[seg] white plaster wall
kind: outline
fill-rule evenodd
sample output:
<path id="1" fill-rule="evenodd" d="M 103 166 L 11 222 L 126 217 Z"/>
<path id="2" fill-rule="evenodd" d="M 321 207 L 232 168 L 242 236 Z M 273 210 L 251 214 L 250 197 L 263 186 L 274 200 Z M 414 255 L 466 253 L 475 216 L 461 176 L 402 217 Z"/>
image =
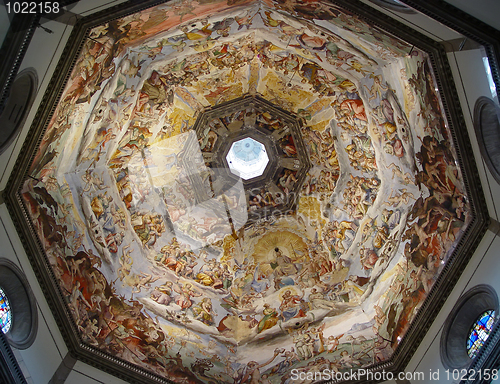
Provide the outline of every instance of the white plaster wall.
<path id="1" fill-rule="evenodd" d="M 496 0 L 445 0 L 446 2 L 451 4 L 467 13 L 468 13 L 488 24 L 497 29 L 500 30 L 500 20 L 498 16 L 500 15 L 500 2 Z"/>
<path id="2" fill-rule="evenodd" d="M 86 364 L 79 361 L 78 360 L 68 378 L 65 383 L 90 384 L 102 383 L 105 384 L 125 384 L 126 382 Z"/>
<path id="3" fill-rule="evenodd" d="M 454 383 L 451 373 L 448 377 L 440 357 L 440 341 L 443 324 L 458 298 L 468 290 L 478 284 L 491 284 L 500 294 L 500 267 L 498 261 L 500 254 L 500 238 L 489 230 L 471 259 L 468 266 L 413 357 L 406 369 L 409 372 L 424 372 L 428 381 L 430 372 L 439 373 L 439 383 Z M 493 178 L 481 156 L 473 125 L 473 116 L 475 101 L 481 96 L 486 96 L 498 103 L 496 95 L 492 94 L 488 77 L 483 65 L 484 52 L 480 49 L 449 53 L 448 58 L 454 77 L 473 152 L 465 155 L 475 158 L 489 213 L 491 217 L 498 221 L 500 206 L 500 186 Z M 473 15 L 486 21 L 488 12 L 494 12 L 500 6 L 500 2 L 493 1 L 485 2 L 470 2 L 462 1 L 460 5 L 467 3 L 482 10 L 482 16 L 476 11 Z M 457 1 L 447 1 L 451 3 L 460 3 Z M 412 383 L 421 382 L 413 379 Z M 483 4 L 489 2 L 489 7 Z M 493 26 L 500 27 L 499 23 Z M 496 15 L 500 14 L 497 10 Z"/>
<path id="4" fill-rule="evenodd" d="M 384 8 L 377 5 L 368 0 L 360 0 L 373 8 L 390 16 L 396 20 L 406 25 L 436 41 L 443 41 L 457 39 L 463 37 L 459 33 L 435 21 L 431 20 L 426 16 L 419 13 L 411 14 L 403 13 Z"/>
<path id="5" fill-rule="evenodd" d="M 10 146 L 0 157 L 0 190 L 5 189 L 10 174 L 32 123 L 35 115 L 56 65 L 57 61 L 68 38 L 70 33 L 70 28 L 62 24 L 55 22 L 46 22 L 43 26 L 50 29 L 55 33 L 50 34 L 38 27 L 33 37 L 20 68 L 20 70 L 30 67 L 35 69 L 39 78 L 38 92 L 23 128 L 17 139 Z"/>

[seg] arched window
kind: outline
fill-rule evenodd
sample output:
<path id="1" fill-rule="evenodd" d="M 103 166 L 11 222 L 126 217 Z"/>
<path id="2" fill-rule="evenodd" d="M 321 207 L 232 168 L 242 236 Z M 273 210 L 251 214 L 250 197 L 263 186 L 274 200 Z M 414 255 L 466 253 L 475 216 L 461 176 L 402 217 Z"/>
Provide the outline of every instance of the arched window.
<path id="1" fill-rule="evenodd" d="M 493 328 L 493 326 L 495 319 L 495 310 L 488 310 L 481 314 L 477 319 L 472 326 L 470 330 L 469 335 L 467 342 L 467 352 L 470 358 L 472 359 L 476 357 L 480 349 L 484 344 Z"/>
<path id="2" fill-rule="evenodd" d="M 0 327 L 3 333 L 5 334 L 9 332 L 11 328 L 12 322 L 12 313 L 9 301 L 4 291 L 0 287 Z"/>

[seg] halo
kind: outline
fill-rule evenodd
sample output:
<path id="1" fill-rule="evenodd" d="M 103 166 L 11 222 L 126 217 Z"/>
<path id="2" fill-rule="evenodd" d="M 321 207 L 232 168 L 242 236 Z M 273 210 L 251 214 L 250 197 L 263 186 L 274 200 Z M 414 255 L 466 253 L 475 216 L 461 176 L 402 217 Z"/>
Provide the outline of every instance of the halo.
<path id="1" fill-rule="evenodd" d="M 280 302 L 282 300 L 284 295 L 286 291 L 290 291 L 291 293 L 291 295 L 297 295 L 301 292 L 294 286 L 284 286 L 280 291 L 278 295 Z"/>

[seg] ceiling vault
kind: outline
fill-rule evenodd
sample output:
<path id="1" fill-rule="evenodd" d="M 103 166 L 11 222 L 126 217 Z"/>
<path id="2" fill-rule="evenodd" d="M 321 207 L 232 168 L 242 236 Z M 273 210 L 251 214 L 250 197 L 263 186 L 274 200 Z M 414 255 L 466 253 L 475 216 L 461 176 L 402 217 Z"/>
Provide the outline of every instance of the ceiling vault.
<path id="1" fill-rule="evenodd" d="M 456 282 L 487 227 L 488 218 L 462 115 L 443 46 L 357 1 L 235 1 L 207 0 L 127 3 L 84 18 L 76 24 L 41 105 L 5 192 L 7 205 L 68 347 L 75 357 L 131 382 L 257 382 L 280 383 L 298 373 L 305 384 L 314 371 L 344 372 L 358 370 L 397 372 L 405 367 Z"/>

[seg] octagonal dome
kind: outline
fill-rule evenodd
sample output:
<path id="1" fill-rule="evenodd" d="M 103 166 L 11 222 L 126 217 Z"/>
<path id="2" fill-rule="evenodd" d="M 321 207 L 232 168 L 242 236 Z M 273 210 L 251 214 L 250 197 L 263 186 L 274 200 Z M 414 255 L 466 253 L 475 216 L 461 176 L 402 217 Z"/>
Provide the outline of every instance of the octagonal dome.
<path id="1" fill-rule="evenodd" d="M 226 157 L 229 167 L 233 173 L 242 178 L 248 180 L 263 174 L 269 162 L 269 158 L 266 152 L 265 146 L 261 143 L 249 137 L 234 142 L 231 147 Z"/>
<path id="2" fill-rule="evenodd" d="M 422 339 L 435 290 L 446 286 L 446 275 L 457 270 L 456 247 L 477 228 L 473 197 L 468 194 L 467 175 L 453 142 L 453 128 L 446 116 L 429 55 L 440 55 L 423 36 L 406 32 L 407 42 L 388 31 L 370 21 L 370 12 L 355 14 L 349 6 L 322 1 L 210 1 L 195 3 L 175 1 L 134 6 L 123 13 L 80 22 L 82 34 L 75 33 L 74 49 L 53 88 L 53 97 L 44 97 L 48 121 L 40 121 L 32 140 L 34 160 L 23 170 L 19 198 L 20 217 L 29 217 L 39 240 L 33 243 L 46 270 L 47 290 L 53 292 L 58 320 L 78 354 L 100 356 L 91 362 L 136 382 L 243 382 L 258 372 L 277 384 L 295 369 L 303 373 L 327 365 L 343 372 L 363 367 L 373 370 L 400 367 L 409 350 L 407 338 Z M 226 164 L 236 165 L 245 180 L 228 176 Z M 245 152 L 247 142 L 256 151 Z"/>
<path id="3" fill-rule="evenodd" d="M 215 195 L 224 194 L 225 189 L 232 188 L 235 182 L 242 181 L 247 201 L 247 219 L 246 226 L 264 220 L 269 216 L 277 217 L 283 215 L 289 215 L 295 213 L 303 184 L 312 165 L 300 130 L 301 124 L 295 113 L 283 109 L 257 95 L 247 95 L 207 108 L 199 115 L 192 129 L 197 132 L 199 147 L 210 176 L 210 187 Z M 232 168 L 234 162 L 232 148 L 237 143 L 261 143 L 265 152 L 247 152 L 243 151 L 239 154 L 253 163 L 256 159 L 250 160 L 256 155 L 266 155 L 267 164 L 262 163 L 261 171 L 252 164 L 251 171 L 260 171 L 248 178 L 240 177 Z M 207 200 L 206 188 L 194 187 L 197 200 Z M 194 180 L 195 185 L 200 185 L 201 180 Z M 247 149 L 259 148 L 251 146 Z"/>

